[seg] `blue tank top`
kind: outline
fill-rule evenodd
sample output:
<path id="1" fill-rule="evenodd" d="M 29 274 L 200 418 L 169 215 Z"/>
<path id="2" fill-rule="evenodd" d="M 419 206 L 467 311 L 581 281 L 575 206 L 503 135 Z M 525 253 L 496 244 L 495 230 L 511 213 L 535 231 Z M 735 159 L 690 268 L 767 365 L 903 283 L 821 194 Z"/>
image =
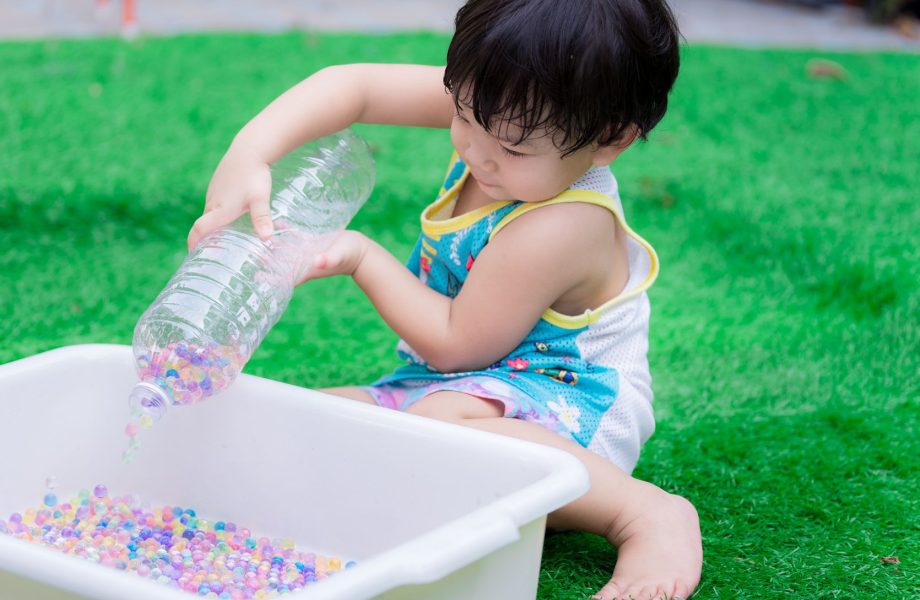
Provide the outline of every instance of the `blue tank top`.
<path id="1" fill-rule="evenodd" d="M 412 380 L 421 383 L 460 378 L 473 375 L 493 377 L 513 386 L 540 403 L 553 402 L 569 414 L 572 437 L 583 446 L 588 446 L 603 417 L 617 397 L 620 387 L 620 376 L 616 367 L 586 358 L 580 338 L 598 319 L 603 311 L 588 311 L 583 315 L 572 317 L 547 309 L 539 321 L 510 354 L 483 370 L 458 373 L 441 373 L 430 367 L 419 354 L 401 340 L 397 349 L 399 356 L 408 363 L 374 384 Z M 452 298 L 458 294 L 479 254 L 495 234 L 519 215 L 546 205 L 567 202 L 587 202 L 606 206 L 620 218 L 614 199 L 598 192 L 570 189 L 551 199 L 541 202 L 497 201 L 456 217 L 452 213 L 461 188 L 468 175 L 466 166 L 455 153 L 437 199 L 422 212 L 422 231 L 407 264 L 408 268 L 429 287 Z M 657 261 L 643 284 L 628 292 L 626 296 L 642 295 L 657 273 Z M 624 300 L 622 293 L 616 300 Z"/>

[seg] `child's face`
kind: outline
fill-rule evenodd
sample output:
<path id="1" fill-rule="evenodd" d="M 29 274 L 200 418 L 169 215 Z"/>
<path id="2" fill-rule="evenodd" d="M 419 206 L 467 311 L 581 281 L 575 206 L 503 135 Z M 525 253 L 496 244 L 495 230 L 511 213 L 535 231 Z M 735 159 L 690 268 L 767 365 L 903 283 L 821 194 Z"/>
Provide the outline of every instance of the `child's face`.
<path id="1" fill-rule="evenodd" d="M 489 132 L 476 122 L 469 107 L 461 103 L 451 125 L 451 140 L 462 161 L 470 168 L 471 175 L 486 194 L 496 200 L 518 200 L 528 202 L 542 201 L 556 196 L 577 180 L 593 165 L 608 165 L 626 147 L 608 146 L 590 146 L 579 150 L 563 158 L 550 137 L 538 132 L 517 146 L 506 140 L 516 138 L 514 125 L 504 125 Z"/>

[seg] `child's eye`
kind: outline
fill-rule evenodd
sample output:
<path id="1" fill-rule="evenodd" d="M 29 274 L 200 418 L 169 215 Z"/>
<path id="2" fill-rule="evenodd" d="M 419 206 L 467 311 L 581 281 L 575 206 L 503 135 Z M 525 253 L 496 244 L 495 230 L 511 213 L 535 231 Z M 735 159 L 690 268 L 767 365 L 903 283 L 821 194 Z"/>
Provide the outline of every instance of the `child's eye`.
<path id="1" fill-rule="evenodd" d="M 509 149 L 502 145 L 501 146 L 501 147 L 505 154 L 512 157 L 522 157 L 526 156 L 525 154 L 514 151 Z"/>

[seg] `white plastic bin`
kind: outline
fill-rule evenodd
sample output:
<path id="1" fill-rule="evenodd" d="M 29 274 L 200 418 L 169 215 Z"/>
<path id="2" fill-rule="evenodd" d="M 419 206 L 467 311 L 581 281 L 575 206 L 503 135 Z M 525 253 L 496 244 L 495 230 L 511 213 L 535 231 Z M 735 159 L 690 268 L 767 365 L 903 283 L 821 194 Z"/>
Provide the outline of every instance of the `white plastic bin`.
<path id="1" fill-rule="evenodd" d="M 589 487 L 586 471 L 575 458 L 553 449 L 399 413 L 244 374 L 228 393 L 195 406 L 173 407 L 162 421 L 144 434 L 133 464 L 124 464 L 120 456 L 126 445 L 127 394 L 136 381 L 130 347 L 111 345 L 82 345 L 62 348 L 0 366 L 0 519 L 41 502 L 48 477 L 56 477 L 56 491 L 63 497 L 104 482 L 113 494 L 136 493 L 152 503 L 194 507 L 204 518 L 236 521 L 263 536 L 293 538 L 300 548 L 355 560 L 359 565 L 287 597 L 305 600 L 381 598 L 388 600 L 533 599 L 536 593 L 546 515 L 583 494 Z M 0 599 L 188 600 L 192 595 L 147 580 L 0 534 Z"/>

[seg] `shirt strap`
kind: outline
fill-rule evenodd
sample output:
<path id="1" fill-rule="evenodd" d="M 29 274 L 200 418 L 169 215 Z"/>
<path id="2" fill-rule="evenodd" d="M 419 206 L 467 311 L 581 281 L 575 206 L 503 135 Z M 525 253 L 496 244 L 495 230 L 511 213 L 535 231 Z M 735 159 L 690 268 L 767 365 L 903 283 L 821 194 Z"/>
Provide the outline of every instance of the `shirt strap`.
<path id="1" fill-rule="evenodd" d="M 555 197 L 541 202 L 523 202 L 498 222 L 490 234 L 489 240 L 515 219 L 522 215 L 545 206 L 577 202 L 597 205 L 609 209 L 629 238 L 632 243 L 647 254 L 649 262 L 647 275 L 641 283 L 630 288 L 596 308 L 587 310 L 581 315 L 565 315 L 548 308 L 543 315 L 544 319 L 557 326 L 572 329 L 584 327 L 597 321 L 605 310 L 643 293 L 654 283 L 659 271 L 659 264 L 657 254 L 652 246 L 628 226 L 617 203 L 609 195 L 589 190 L 566 190 Z"/>

